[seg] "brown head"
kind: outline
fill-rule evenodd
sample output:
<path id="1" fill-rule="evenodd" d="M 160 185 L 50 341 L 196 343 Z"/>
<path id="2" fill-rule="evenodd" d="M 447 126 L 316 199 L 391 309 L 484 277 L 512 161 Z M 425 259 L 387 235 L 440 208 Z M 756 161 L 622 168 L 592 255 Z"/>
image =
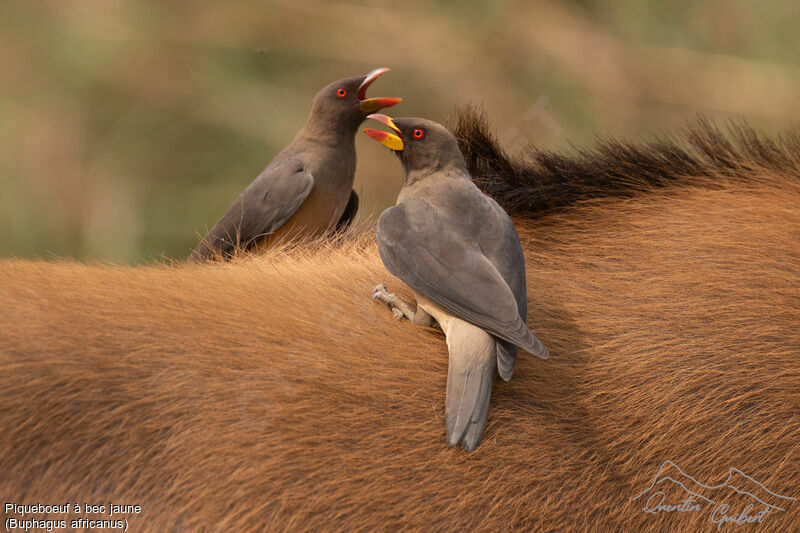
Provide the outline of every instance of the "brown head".
<path id="1" fill-rule="evenodd" d="M 401 98 L 395 97 L 380 97 L 368 98 L 366 94 L 368 88 L 378 77 L 391 69 L 383 67 L 372 70 L 366 75 L 334 81 L 323 88 L 315 95 L 309 120 L 309 125 L 313 128 L 319 127 L 324 131 L 342 130 L 355 132 L 358 126 L 369 114 L 384 108 L 393 106 L 401 102 Z"/>
<path id="2" fill-rule="evenodd" d="M 435 172 L 448 168 L 453 168 L 462 170 L 467 173 L 465 162 L 456 139 L 445 127 L 435 122 L 421 118 L 408 117 L 400 118 L 392 118 L 382 114 L 373 114 L 368 117 L 380 121 L 389 127 L 393 132 L 380 131 L 368 128 L 364 130 L 367 135 L 393 150 L 401 159 L 406 175 L 417 172 Z"/>

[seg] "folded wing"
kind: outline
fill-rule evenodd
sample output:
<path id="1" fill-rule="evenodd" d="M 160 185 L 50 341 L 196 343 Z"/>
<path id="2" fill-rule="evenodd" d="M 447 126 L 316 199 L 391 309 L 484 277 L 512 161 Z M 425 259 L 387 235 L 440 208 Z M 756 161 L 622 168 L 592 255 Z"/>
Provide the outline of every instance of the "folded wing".
<path id="1" fill-rule="evenodd" d="M 526 326 L 521 316 L 514 294 L 495 266 L 486 258 L 477 246 L 471 243 L 452 227 L 450 222 L 425 201 L 417 198 L 412 198 L 385 211 L 379 219 L 376 232 L 380 255 L 388 270 L 406 283 L 412 288 L 455 316 L 473 324 L 541 358 L 547 358 L 547 351 Z"/>
<path id="2" fill-rule="evenodd" d="M 284 225 L 299 208 L 309 195 L 314 185 L 314 178 L 301 161 L 294 159 L 286 159 L 272 163 L 247 187 L 223 216 L 212 228 L 192 253 L 190 259 L 197 260 L 218 255 L 229 256 L 237 247 L 246 249 L 262 237 L 274 232 Z"/>

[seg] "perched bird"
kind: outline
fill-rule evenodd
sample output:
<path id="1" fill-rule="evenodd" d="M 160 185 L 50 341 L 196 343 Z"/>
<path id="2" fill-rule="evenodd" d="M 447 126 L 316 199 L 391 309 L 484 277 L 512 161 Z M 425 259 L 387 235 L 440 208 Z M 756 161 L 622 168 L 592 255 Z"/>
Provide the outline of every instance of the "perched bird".
<path id="1" fill-rule="evenodd" d="M 358 206 L 358 197 L 352 189 L 356 164 L 355 135 L 360 124 L 371 112 L 398 104 L 402 99 L 393 97 L 366 98 L 366 91 L 375 80 L 389 69 L 378 68 L 363 76 L 335 81 L 316 93 L 307 123 L 297 134 L 293 141 L 276 156 L 265 169 L 240 195 L 229 209 L 212 228 L 192 253 L 190 259 L 197 260 L 221 255 L 228 256 L 237 248 L 248 249 L 256 245 L 265 246 L 277 238 L 304 235 L 319 235 L 334 229 L 342 229 L 348 226 L 355 216 Z"/>
<path id="2" fill-rule="evenodd" d="M 504 380 L 510 380 L 514 369 L 518 347 L 542 359 L 548 358 L 548 351 L 526 326 L 526 277 L 523 252 L 515 226 L 505 211 L 492 199 L 481 192 L 472 181 L 455 138 L 442 125 L 419 118 L 392 118 L 377 114 L 369 116 L 391 127 L 394 133 L 370 129 L 364 130 L 367 135 L 395 151 L 401 159 L 405 177 L 396 205 L 383 212 L 378 221 L 376 232 L 380 257 L 388 270 L 411 287 L 416 299 L 416 311 L 382 285 L 375 287 L 373 297 L 387 304 L 398 318 L 406 317 L 418 325 L 433 326 L 433 318 L 445 332 L 449 353 L 449 363 L 446 396 L 446 428 L 448 444 L 471 452 L 481 441 L 486 423 L 495 367 Z"/>

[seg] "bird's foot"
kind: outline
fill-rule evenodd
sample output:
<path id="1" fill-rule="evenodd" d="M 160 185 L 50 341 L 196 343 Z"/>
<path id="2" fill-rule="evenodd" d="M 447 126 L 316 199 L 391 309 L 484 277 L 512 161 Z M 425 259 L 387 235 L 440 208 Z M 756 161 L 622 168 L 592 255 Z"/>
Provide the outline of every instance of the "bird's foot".
<path id="1" fill-rule="evenodd" d="M 411 309 L 410 306 L 394 294 L 388 292 L 386 286 L 383 284 L 379 284 L 374 287 L 372 297 L 377 300 L 382 302 L 390 308 L 397 319 L 407 318 L 412 321 L 415 314 Z"/>

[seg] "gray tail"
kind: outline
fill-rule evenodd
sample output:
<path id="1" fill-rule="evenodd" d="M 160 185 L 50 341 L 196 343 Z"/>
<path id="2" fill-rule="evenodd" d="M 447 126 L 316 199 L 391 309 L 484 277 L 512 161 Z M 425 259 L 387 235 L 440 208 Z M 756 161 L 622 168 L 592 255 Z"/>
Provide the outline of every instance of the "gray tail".
<path id="1" fill-rule="evenodd" d="M 496 343 L 492 336 L 476 327 L 463 322 L 455 327 L 449 327 L 447 333 L 450 356 L 449 361 L 446 397 L 446 425 L 448 446 L 460 446 L 469 453 L 480 444 L 487 421 L 496 361 Z"/>
<path id="2" fill-rule="evenodd" d="M 498 338 L 497 345 L 497 358 L 498 372 L 505 381 L 509 381 L 512 377 L 516 362 L 518 349 L 516 345 L 507 341 Z"/>

